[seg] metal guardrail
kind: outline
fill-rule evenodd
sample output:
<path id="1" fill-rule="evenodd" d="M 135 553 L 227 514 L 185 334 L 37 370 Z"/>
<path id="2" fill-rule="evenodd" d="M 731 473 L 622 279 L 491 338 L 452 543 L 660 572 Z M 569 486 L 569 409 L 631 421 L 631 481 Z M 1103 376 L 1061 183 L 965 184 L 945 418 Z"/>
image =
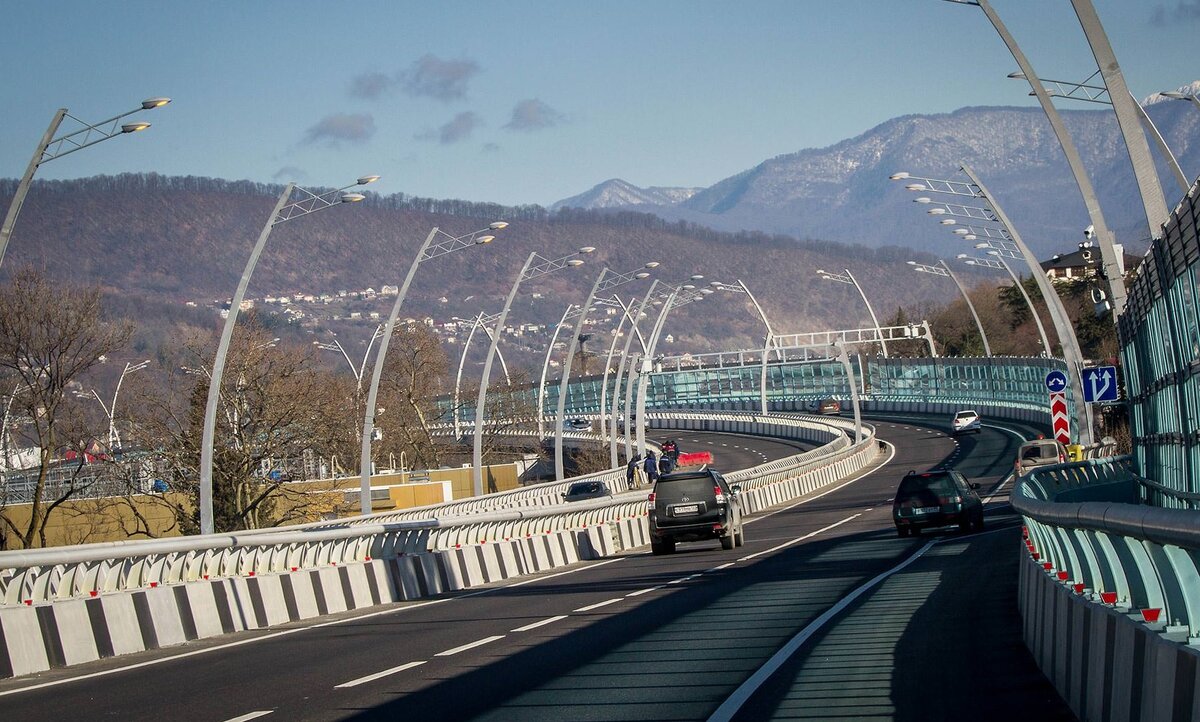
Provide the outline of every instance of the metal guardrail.
<path id="1" fill-rule="evenodd" d="M 1141 504 L 1148 490 L 1162 486 L 1135 474 L 1133 457 L 1125 456 L 1040 467 L 1019 478 L 1011 499 L 1013 508 L 1025 518 L 1030 553 L 1057 579 L 1091 601 L 1143 616 L 1155 629 L 1194 645 L 1200 643 L 1200 519 L 1194 511 Z"/>
<path id="2" fill-rule="evenodd" d="M 410 554 L 578 528 L 644 516 L 646 503 L 640 492 L 631 492 L 609 499 L 564 505 L 559 495 L 568 483 L 564 480 L 465 502 L 452 502 L 409 512 L 389 512 L 337 522 L 323 522 L 278 530 L 259 530 L 229 534 L 95 544 L 0 553 L 0 606 L 48 602 L 94 596 L 104 593 L 223 577 L 292 572 L 303 569 Z M 876 445 L 872 434 L 853 446 L 846 436 L 851 423 L 844 420 L 740 414 L 655 413 L 652 423 L 669 421 L 676 429 L 689 422 L 794 438 L 813 438 L 822 435 L 829 441 L 821 448 L 728 475 L 742 482 L 747 494 L 824 467 L 845 463 L 854 453 L 863 456 Z M 623 485 L 623 468 L 590 475 L 586 478 L 619 477 Z M 483 511 L 488 499 L 499 508 Z M 410 512 L 424 518 L 400 518 Z"/>

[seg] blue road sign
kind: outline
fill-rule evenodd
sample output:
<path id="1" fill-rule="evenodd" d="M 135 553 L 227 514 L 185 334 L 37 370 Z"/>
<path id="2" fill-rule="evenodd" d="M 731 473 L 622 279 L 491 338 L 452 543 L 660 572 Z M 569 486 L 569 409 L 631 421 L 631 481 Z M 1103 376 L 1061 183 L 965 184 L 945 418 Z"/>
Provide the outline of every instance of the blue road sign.
<path id="1" fill-rule="evenodd" d="M 1048 373 L 1045 378 L 1045 384 L 1049 391 L 1054 392 L 1064 392 L 1068 384 L 1067 376 L 1061 371 L 1056 370 Z"/>
<path id="2" fill-rule="evenodd" d="M 1084 396 L 1084 400 L 1088 403 L 1117 401 L 1118 396 L 1116 368 L 1112 366 L 1093 367 L 1082 369 L 1082 377 Z"/>

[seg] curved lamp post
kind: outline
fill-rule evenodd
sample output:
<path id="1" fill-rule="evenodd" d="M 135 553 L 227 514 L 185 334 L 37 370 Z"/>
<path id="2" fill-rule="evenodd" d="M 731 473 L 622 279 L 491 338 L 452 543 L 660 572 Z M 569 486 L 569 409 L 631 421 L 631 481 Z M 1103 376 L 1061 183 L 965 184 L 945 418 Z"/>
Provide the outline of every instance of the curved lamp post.
<path id="1" fill-rule="evenodd" d="M 630 329 L 627 335 L 625 350 L 626 354 L 634 335 L 638 337 L 644 352 L 645 341 L 632 313 L 634 305 L 632 300 L 627 304 L 614 294 L 612 301 L 622 309 L 622 314 L 615 329 L 606 360 L 601 390 L 600 413 L 599 417 L 601 437 L 609 439 L 611 467 L 615 469 L 618 465 L 616 446 L 616 407 L 609 415 L 608 392 L 608 384 L 613 358 L 625 321 L 630 320 Z M 619 395 L 620 374 L 623 370 L 625 360 L 622 356 L 620 369 L 613 385 L 614 402 Z M 612 423 L 610 432 L 605 419 L 610 419 Z"/>
<path id="2" fill-rule="evenodd" d="M 1158 94 L 1164 97 L 1190 101 L 1200 111 L 1200 98 L 1196 94 L 1177 91 L 1163 91 Z"/>
<path id="3" fill-rule="evenodd" d="M 727 284 L 719 281 L 711 281 L 710 286 L 718 290 L 741 293 L 747 296 L 758 313 L 766 329 L 765 341 L 762 356 L 760 379 L 760 411 L 763 415 L 768 413 L 767 388 L 768 364 L 769 351 L 774 348 L 777 361 L 783 360 L 778 346 L 773 329 L 765 312 L 743 281 L 738 280 L 736 285 Z"/>
<path id="4" fill-rule="evenodd" d="M 61 108 L 55 113 L 50 124 L 36 148 L 32 158 L 14 193 L 0 230 L 0 264 L 2 264 L 6 249 L 18 216 L 36 171 L 43 164 L 116 136 L 138 132 L 149 128 L 151 124 L 144 122 L 118 123 L 122 119 L 139 112 L 164 106 L 170 102 L 169 98 L 157 97 L 142 101 L 139 107 L 97 123 L 89 123 L 70 115 L 67 109 Z M 54 137 L 65 117 L 80 123 L 83 128 L 61 136 Z"/>
<path id="5" fill-rule="evenodd" d="M 489 231 L 497 231 L 507 227 L 508 222 L 496 221 L 484 228 L 456 237 L 448 234 L 434 226 L 417 253 L 398 292 L 388 317 L 373 366 L 371 381 L 365 406 L 361 440 L 360 463 L 360 507 L 363 516 L 372 512 L 370 482 L 372 470 L 371 453 L 378 392 L 387 351 L 400 309 L 420 264 L 424 261 L 440 257 L 459 250 L 489 243 L 496 238 Z"/>
<path id="6" fill-rule="evenodd" d="M 647 315 L 646 311 L 654 298 L 658 286 L 665 285 L 658 279 L 654 280 L 630 317 L 632 332 L 627 335 L 614 381 L 614 391 L 611 409 L 611 414 L 613 421 L 613 432 L 609 440 L 612 468 L 617 468 L 617 421 L 622 397 L 621 384 L 629 358 L 632 341 L 635 335 L 639 340 L 642 356 L 646 356 L 648 351 L 646 340 L 641 331 L 640 322 Z M 630 431 L 632 427 L 631 414 L 632 383 L 634 375 L 631 367 L 626 382 L 624 396 L 625 401 L 624 416 L 625 421 L 624 448 L 626 460 L 632 458 L 632 447 L 630 439 Z"/>
<path id="7" fill-rule="evenodd" d="M 641 368 L 638 374 L 636 424 L 638 453 L 644 456 L 646 452 L 645 437 L 645 404 L 649 377 L 653 369 L 653 360 L 656 347 L 669 312 L 675 308 L 701 300 L 711 293 L 711 289 L 698 289 L 691 283 L 671 288 L 662 303 L 662 307 L 649 338 L 647 350 L 641 359 Z M 698 281 L 703 279 L 702 275 L 692 275 L 691 280 Z"/>
<path id="8" fill-rule="evenodd" d="M 490 341 L 493 337 L 493 332 L 489 326 L 498 319 L 499 315 L 488 315 L 480 312 L 472 324 L 471 329 L 464 344 L 456 377 L 455 388 L 453 399 L 453 421 L 455 438 L 459 439 L 461 434 L 460 393 L 462 377 L 468 352 L 476 330 L 482 328 Z M 507 383 L 511 384 L 511 380 L 506 362 L 501 352 L 497 348 L 497 353 Z"/>
<path id="9" fill-rule="evenodd" d="M 484 364 L 482 379 L 476 405 L 473 447 L 473 479 L 474 495 L 479 496 L 483 495 L 482 439 L 487 389 L 490 378 L 491 366 L 497 351 L 499 339 L 504 327 L 505 320 L 522 282 L 544 276 L 564 268 L 581 266 L 585 262 L 577 256 L 593 253 L 596 248 L 588 246 L 556 259 L 547 259 L 536 252 L 531 252 L 514 281 L 497 322 L 495 334 L 492 339 Z"/>
<path id="10" fill-rule="evenodd" d="M 955 284 L 963 298 L 974 320 L 981 338 L 986 357 L 992 356 L 989 342 L 978 314 L 966 290 L 944 260 L 939 260 L 938 265 L 929 265 L 910 260 L 907 264 L 913 266 L 915 271 L 929 273 L 950 278 Z"/>
<path id="11" fill-rule="evenodd" d="M 1007 272 L 1026 304 L 1036 325 L 1043 350 L 1043 354 L 1047 357 L 1051 356 L 1049 342 L 1043 325 L 1035 306 L 1025 290 L 1020 278 L 995 250 L 987 252 L 994 258 L 984 258 L 972 257 L 967 254 L 958 254 L 957 258 L 968 265 L 998 269 Z"/>
<path id="12" fill-rule="evenodd" d="M 606 268 L 598 275 L 585 302 L 581 305 L 572 336 L 568 344 L 567 354 L 564 363 L 557 402 L 555 440 L 555 465 L 556 479 L 562 480 L 565 476 L 563 449 L 563 420 L 565 415 L 566 397 L 568 392 L 570 372 L 586 316 L 597 294 L 628 283 L 646 278 L 650 275 L 650 271 L 657 267 L 659 262 L 648 262 L 634 271 L 618 273 Z"/>
<path id="13" fill-rule="evenodd" d="M 279 224 L 344 203 L 360 202 L 366 197 L 360 193 L 346 192 L 351 188 L 377 181 L 380 176 L 364 176 L 352 184 L 337 190 L 317 194 L 289 183 L 281 194 L 250 255 L 230 305 L 212 368 L 205 412 L 199 474 L 200 478 L 199 502 L 201 535 L 214 533 L 212 498 L 212 474 L 216 413 L 220 394 L 221 380 L 234 327 L 246 289 L 257 262 L 274 227 Z M 293 190 L 301 194 L 300 199 L 289 203 Z"/>
<path id="14" fill-rule="evenodd" d="M 375 330 L 367 346 L 361 363 L 356 367 L 344 348 L 336 338 L 331 342 L 314 341 L 312 344 L 323 350 L 341 352 L 357 382 L 356 395 L 361 393 L 361 384 L 365 369 L 365 365 L 375 341 L 379 338 L 383 330 L 383 324 L 379 324 Z"/>
<path id="15" fill-rule="evenodd" d="M 538 390 L 537 413 L 537 427 L 539 440 L 546 438 L 545 425 L 544 402 L 547 376 L 549 364 L 553 350 L 556 344 L 559 333 L 566 325 L 567 320 L 579 309 L 575 304 L 568 304 L 560 320 L 556 325 L 546 352 L 540 378 Z"/>
<path id="16" fill-rule="evenodd" d="M 835 281 L 851 285 L 855 287 L 867 308 L 877 333 L 879 340 L 883 357 L 888 359 L 888 353 L 886 343 L 883 338 L 883 334 L 876 315 L 863 290 L 851 273 L 848 269 L 844 269 L 844 274 L 838 274 L 829 272 L 822 270 L 818 270 L 817 273 L 822 279 Z"/>
<path id="17" fill-rule="evenodd" d="M 107 406 L 94 388 L 91 392 L 92 396 L 99 402 L 107 417 L 109 424 L 109 450 L 113 451 L 121 449 L 120 437 L 115 425 L 115 414 L 116 404 L 120 389 L 124 379 L 127 375 L 147 367 L 151 362 L 147 360 L 136 364 L 127 363 L 119 378 L 114 391 L 111 403 Z"/>

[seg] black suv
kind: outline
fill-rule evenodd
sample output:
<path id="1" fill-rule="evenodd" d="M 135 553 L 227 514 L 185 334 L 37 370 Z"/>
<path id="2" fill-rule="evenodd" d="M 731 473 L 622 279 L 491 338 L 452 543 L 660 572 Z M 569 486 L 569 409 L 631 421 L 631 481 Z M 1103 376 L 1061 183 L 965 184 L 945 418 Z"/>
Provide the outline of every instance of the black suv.
<path id="1" fill-rule="evenodd" d="M 962 532 L 984 529 L 983 503 L 976 492 L 980 485 L 976 483 L 970 483 L 959 471 L 936 469 L 922 473 L 910 471 L 901 482 L 893 503 L 893 517 L 899 537 L 918 535 L 922 529 L 952 525 L 957 524 Z"/>
<path id="2" fill-rule="evenodd" d="M 648 498 L 651 550 L 654 555 L 673 553 L 677 542 L 719 538 L 723 549 L 731 549 L 744 543 L 743 523 L 739 485 L 730 486 L 720 474 L 709 469 L 661 475 Z"/>

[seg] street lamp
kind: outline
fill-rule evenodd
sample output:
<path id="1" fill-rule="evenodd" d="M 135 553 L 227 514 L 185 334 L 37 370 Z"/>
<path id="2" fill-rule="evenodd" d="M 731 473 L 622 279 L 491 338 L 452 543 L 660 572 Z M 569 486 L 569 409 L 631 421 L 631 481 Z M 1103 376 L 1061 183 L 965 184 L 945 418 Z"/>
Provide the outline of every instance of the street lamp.
<path id="1" fill-rule="evenodd" d="M 710 283 L 711 287 L 718 290 L 744 294 L 749 298 L 764 324 L 766 332 L 762 358 L 760 378 L 760 409 L 762 414 L 768 414 L 767 388 L 768 358 L 770 350 L 774 347 L 776 354 L 777 361 L 782 360 L 772 327 L 763 309 L 743 281 L 739 280 L 735 285 L 714 281 Z"/>
<path id="2" fill-rule="evenodd" d="M 913 266 L 915 271 L 929 273 L 936 275 L 950 278 L 959 290 L 974 320 L 982 340 L 986 356 L 991 358 L 992 354 L 984 328 L 969 295 L 957 277 L 953 273 L 944 260 L 939 260 L 937 265 L 929 265 L 910 260 L 907 264 Z"/>
<path id="3" fill-rule="evenodd" d="M 697 289 L 694 284 L 686 283 L 677 287 L 667 286 L 668 291 L 666 297 L 662 300 L 660 312 L 649 338 L 647 349 L 641 360 L 641 368 L 638 378 L 637 401 L 637 444 L 639 453 L 644 456 L 646 452 L 645 437 L 645 403 L 650 373 L 653 369 L 652 362 L 657 344 L 665 324 L 667 316 L 672 309 L 704 299 L 708 294 L 702 292 L 709 289 Z M 699 281 L 703 279 L 702 275 L 697 274 L 690 277 L 691 281 Z"/>
<path id="4" fill-rule="evenodd" d="M 448 234 L 434 226 L 416 255 L 399 290 L 386 323 L 372 371 L 372 377 L 365 406 L 361 442 L 360 465 L 360 498 L 361 514 L 366 515 L 372 512 L 370 482 L 372 469 L 371 458 L 371 447 L 378 392 L 387 351 L 399 312 L 419 265 L 424 261 L 436 258 L 464 249 L 487 244 L 495 239 L 495 235 L 490 232 L 505 229 L 509 224 L 504 221 L 494 221 L 484 228 L 456 237 Z"/>
<path id="5" fill-rule="evenodd" d="M 552 336 L 547 348 L 541 373 L 538 391 L 537 410 L 537 425 L 539 442 L 546 437 L 545 425 L 544 402 L 547 375 L 550 359 L 560 331 L 566 326 L 566 322 L 578 311 L 579 307 L 574 304 L 568 304 L 560 320 L 555 326 Z"/>
<path id="6" fill-rule="evenodd" d="M 461 381 L 468 353 L 476 330 L 482 328 L 490 341 L 493 337 L 493 332 L 490 326 L 499 318 L 499 314 L 490 315 L 480 312 L 473 322 L 463 347 L 456 378 L 452 412 L 455 438 L 457 441 L 461 436 L 460 413 L 460 395 Z M 503 370 L 507 383 L 511 384 L 511 380 L 506 362 L 501 351 L 497 347 L 497 354 Z"/>
<path id="7" fill-rule="evenodd" d="M 568 344 L 567 354 L 564 363 L 557 402 L 555 438 L 555 465 L 556 479 L 561 480 L 565 477 L 565 473 L 562 440 L 566 401 L 569 385 L 569 378 L 572 364 L 586 316 L 598 292 L 604 292 L 628 283 L 649 277 L 651 271 L 659 266 L 659 262 L 653 261 L 645 263 L 637 269 L 623 273 L 614 272 L 606 268 L 598 275 L 585 302 L 581 305 L 573 334 Z"/>
<path id="8" fill-rule="evenodd" d="M 641 331 L 640 320 L 648 316 L 646 312 L 656 295 L 657 288 L 665 283 L 656 279 L 651 284 L 649 288 L 630 316 L 631 333 L 627 335 L 614 380 L 614 390 L 611 411 L 613 422 L 613 432 L 609 439 L 610 459 L 614 468 L 617 466 L 617 422 L 622 397 L 621 388 L 621 381 L 624 376 L 633 338 L 637 336 L 643 356 L 647 355 L 648 348 L 646 340 Z M 632 449 L 629 436 L 632 425 L 630 405 L 632 394 L 633 371 L 631 365 L 624 392 L 625 406 L 625 428 L 624 439 L 625 455 L 627 460 L 632 458 Z"/>
<path id="9" fill-rule="evenodd" d="M 817 270 L 817 274 L 823 279 L 853 285 L 857 290 L 868 310 L 878 336 L 881 348 L 882 356 L 888 359 L 888 353 L 886 343 L 883 337 L 883 333 L 875 313 L 867 298 L 866 294 L 848 269 L 844 269 L 844 274 L 840 274 L 829 272 L 822 270 Z"/>
<path id="10" fill-rule="evenodd" d="M 1115 322 L 1125 308 L 1126 293 L 1115 246 L 1115 237 L 1107 225 L 1092 183 L 1072 138 L 1053 103 L 1050 94 L 1039 79 L 1031 64 L 988 0 L 948 0 L 957 4 L 973 5 L 981 9 L 1006 46 L 1019 67 L 1019 76 L 1027 80 L 1053 130 L 1081 194 L 1100 247 Z M 1106 90 L 1117 90 L 1113 105 L 1131 160 L 1146 214 L 1151 237 L 1157 237 L 1168 216 L 1154 164 L 1144 137 L 1136 125 L 1137 104 L 1129 93 L 1118 64 L 1097 17 L 1088 0 L 1071 0 L 1103 77 Z"/>
<path id="11" fill-rule="evenodd" d="M 1085 445 L 1092 443 L 1089 416 L 1084 399 L 1080 371 L 1083 359 L 1073 327 L 1061 300 L 1037 259 L 1023 241 L 1001 206 L 969 167 L 964 164 L 959 167 L 969 181 L 919 178 L 905 172 L 893 174 L 892 180 L 918 180 L 929 192 L 970 198 L 985 201 L 986 207 L 946 203 L 927 211 L 932 215 L 947 215 L 998 224 L 995 240 L 987 244 L 1000 255 L 1024 260 L 1032 275 L 1045 301 L 1063 351 L 1064 360 L 1071 372 L 1067 374 L 1074 396 L 1078 401 L 1076 407 L 1076 425 L 1081 443 Z M 917 203 L 931 203 L 929 198 L 916 198 Z M 962 234 L 964 239 L 970 239 L 974 234 Z M 1045 351 L 1049 356 L 1050 348 L 1046 345 Z"/>
<path id="12" fill-rule="evenodd" d="M 16 189 L 0 230 L 0 264 L 2 264 L 6 249 L 18 216 L 36 171 L 43 164 L 82 149 L 119 135 L 135 133 L 149 128 L 151 124 L 143 122 L 117 123 L 123 118 L 142 111 L 161 107 L 170 102 L 169 98 L 157 97 L 144 100 L 137 108 L 97 123 L 89 123 L 70 115 L 67 109 L 61 108 L 55 113 L 49 126 L 37 146 L 30 162 Z M 66 117 L 84 126 L 82 128 L 58 137 L 53 137 Z"/>
<path id="13" fill-rule="evenodd" d="M 376 339 L 382 334 L 383 324 L 379 324 L 369 341 L 361 363 L 356 367 L 344 348 L 336 338 L 331 342 L 314 341 L 313 344 L 322 350 L 331 351 L 338 351 L 342 354 L 357 382 L 357 389 L 356 394 L 361 394 L 361 383 L 368 357 Z"/>
<path id="14" fill-rule="evenodd" d="M 1050 347 L 1046 332 L 1035 306 L 1025 290 L 1020 278 L 1004 260 L 1000 252 L 996 250 L 990 250 L 986 253 L 993 258 L 972 257 L 967 254 L 958 254 L 956 257 L 967 265 L 1004 270 L 1009 275 L 1025 302 L 1037 327 L 1044 356 L 1050 357 Z M 988 244 L 977 244 L 976 248 L 988 248 Z"/>
<path id="15" fill-rule="evenodd" d="M 121 449 L 121 444 L 118 432 L 115 425 L 115 412 L 118 395 L 124 378 L 129 374 L 147 367 L 151 363 L 150 359 L 136 364 L 127 363 L 119 378 L 114 391 L 111 404 L 106 405 L 95 389 L 91 389 L 91 394 L 100 404 L 108 419 L 109 425 L 109 452 Z"/>
<path id="16" fill-rule="evenodd" d="M 1194 104 L 1198 110 L 1200 108 L 1200 97 L 1193 93 L 1187 93 L 1179 91 L 1164 91 L 1159 93 L 1161 96 L 1173 99 L 1187 100 Z"/>
<path id="17" fill-rule="evenodd" d="M 616 445 L 616 421 L 617 417 L 615 408 L 610 416 L 608 412 L 608 384 L 613 358 L 625 321 L 630 320 L 630 329 L 627 335 L 625 349 L 627 353 L 634 334 L 638 337 L 644 352 L 646 344 L 633 314 L 634 305 L 632 299 L 627 304 L 614 294 L 611 305 L 615 304 L 621 308 L 622 313 L 617 323 L 606 359 L 601 387 L 600 413 L 599 417 L 601 438 L 607 436 L 609 440 L 611 468 L 616 468 L 618 464 Z M 613 386 L 614 401 L 619 395 L 620 374 L 623 373 L 625 359 L 622 355 L 620 368 Z M 611 432 L 607 431 L 606 418 L 612 421 Z"/>
<path id="18" fill-rule="evenodd" d="M 473 447 L 473 487 L 475 496 L 483 495 L 482 466 L 482 437 L 487 390 L 490 376 L 492 362 L 497 352 L 498 344 L 509 311 L 522 282 L 542 277 L 558 270 L 582 266 L 584 262 L 579 256 L 589 254 L 595 251 L 595 247 L 585 246 L 570 254 L 554 259 L 547 259 L 535 251 L 530 253 L 514 281 L 498 319 L 495 334 L 492 339 L 484 364 L 483 373 L 476 405 Z"/>
<path id="19" fill-rule="evenodd" d="M 366 197 L 359 193 L 346 192 L 351 188 L 377 181 L 380 176 L 363 176 L 352 184 L 339 189 L 318 194 L 290 183 L 285 186 L 249 257 L 230 305 L 213 365 L 207 399 L 201 450 L 199 503 L 201 535 L 214 533 L 212 498 L 212 469 L 216 416 L 222 376 L 233 331 L 248 284 L 257 262 L 274 227 L 278 224 L 344 203 L 360 202 Z M 294 190 L 300 194 L 299 200 L 288 203 Z"/>

